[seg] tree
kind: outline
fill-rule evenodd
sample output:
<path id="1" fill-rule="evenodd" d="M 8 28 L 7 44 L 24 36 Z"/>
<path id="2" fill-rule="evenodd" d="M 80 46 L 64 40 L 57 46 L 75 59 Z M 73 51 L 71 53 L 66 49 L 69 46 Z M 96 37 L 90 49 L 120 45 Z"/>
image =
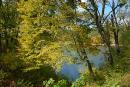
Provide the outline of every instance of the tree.
<path id="1" fill-rule="evenodd" d="M 116 8 L 115 10 L 115 8 L 119 7 L 119 9 L 123 7 L 126 3 L 126 1 L 121 2 L 123 1 L 121 0 L 122 1 L 117 1 L 117 5 L 116 2 L 113 0 L 112 1 L 111 9 L 112 9 L 111 19 L 113 30 L 114 37 L 115 43 L 115 47 L 118 55 L 119 52 L 120 54 L 119 40 L 119 32 L 120 28 L 119 30 L 119 25 L 118 21 L 117 12 L 118 12 Z"/>
<path id="2" fill-rule="evenodd" d="M 80 20 L 80 16 L 82 18 L 80 15 L 82 14 L 78 12 L 77 11 L 77 6 L 78 2 L 80 2 L 80 0 L 78 1 L 74 0 L 67 0 L 66 2 L 68 6 L 69 6 L 73 9 L 74 15 L 70 20 L 69 18 L 70 22 L 72 19 L 73 26 L 70 26 L 71 30 L 71 35 L 72 33 L 71 38 L 72 36 L 72 41 L 70 42 L 74 43 L 72 47 L 76 49 L 76 50 L 79 55 L 81 61 L 85 61 L 87 64 L 88 69 L 90 73 L 90 75 L 94 76 L 94 72 L 93 71 L 92 66 L 88 58 L 88 55 L 86 51 L 87 48 L 91 48 L 89 47 L 91 43 L 90 44 L 90 40 L 89 42 L 90 38 L 88 38 L 88 29 L 85 27 L 80 26 L 82 25 L 78 25 L 78 20 Z M 87 43 L 89 44 L 86 44 Z"/>
<path id="3" fill-rule="evenodd" d="M 17 5 L 19 6 L 18 10 L 22 21 L 21 22 L 19 26 L 20 28 L 20 32 L 19 41 L 20 45 L 19 52 L 22 60 L 23 60 L 28 64 L 31 66 L 39 66 L 45 64 L 47 64 L 55 68 L 60 65 L 61 65 L 62 62 L 66 57 L 62 51 L 63 44 L 61 37 L 65 35 L 63 33 L 62 35 L 65 26 L 69 25 L 67 24 L 70 24 L 65 21 L 68 20 L 71 10 L 72 9 L 66 9 L 69 10 L 68 13 L 64 14 L 66 13 L 62 10 L 67 8 L 67 6 L 65 5 L 63 6 L 59 5 L 63 2 L 58 2 L 55 0 L 33 0 L 23 1 L 25 0 L 20 0 L 19 4 Z M 29 7 L 28 8 L 28 9 L 25 8 Z M 64 16 L 68 15 L 67 16 L 67 17 Z M 67 59 L 66 60 L 67 62 Z"/>
<path id="4" fill-rule="evenodd" d="M 0 12 L 0 19 L 1 17 L 0 22 L 0 27 L 1 31 L 0 36 L 0 52 L 7 52 L 7 50 L 10 50 L 15 48 L 17 44 L 17 42 L 16 38 L 18 34 L 17 30 L 18 28 L 17 29 L 18 20 L 18 16 L 16 8 L 17 8 L 17 5 L 15 0 L 3 0 L 5 1 L 0 1 L 1 5 L 0 6 L 1 11 Z"/>
<path id="5" fill-rule="evenodd" d="M 102 5 L 102 9 L 101 14 L 99 11 L 98 4 L 99 3 L 94 0 L 88 0 L 88 5 L 85 5 L 88 7 L 85 8 L 89 13 L 91 15 L 92 21 L 96 27 L 98 31 L 98 32 L 101 36 L 101 38 L 103 42 L 103 44 L 104 42 L 108 49 L 108 55 L 109 55 L 108 60 L 112 66 L 113 64 L 113 59 L 111 51 L 112 47 L 111 49 L 110 40 L 109 33 L 106 31 L 103 25 L 105 24 L 103 24 L 105 20 L 104 16 L 105 16 L 104 12 L 105 14 L 105 8 L 107 1 L 108 0 L 103 0 L 101 4 Z"/>

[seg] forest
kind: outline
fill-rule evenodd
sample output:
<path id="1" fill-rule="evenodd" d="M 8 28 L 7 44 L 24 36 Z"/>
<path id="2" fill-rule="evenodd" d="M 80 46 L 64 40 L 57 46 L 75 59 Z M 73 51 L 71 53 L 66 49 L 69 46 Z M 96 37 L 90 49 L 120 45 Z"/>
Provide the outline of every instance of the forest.
<path id="1" fill-rule="evenodd" d="M 130 23 L 130 0 L 0 0 L 0 87 L 130 87 Z"/>

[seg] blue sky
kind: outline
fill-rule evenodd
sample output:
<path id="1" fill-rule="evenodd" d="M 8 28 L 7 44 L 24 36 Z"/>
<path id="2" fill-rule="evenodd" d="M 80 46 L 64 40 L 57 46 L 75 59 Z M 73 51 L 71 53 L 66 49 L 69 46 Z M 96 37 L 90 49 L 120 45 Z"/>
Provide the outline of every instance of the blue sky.
<path id="1" fill-rule="evenodd" d="M 105 13 L 106 14 L 108 14 L 111 10 L 111 8 L 107 5 L 106 4 Z M 102 9 L 102 5 L 101 4 L 97 5 L 99 6 L 99 10 L 101 13 Z"/>
<path id="2" fill-rule="evenodd" d="M 108 14 L 111 10 L 111 8 L 110 7 L 106 5 L 105 12 L 105 14 Z M 99 11 L 101 12 L 102 9 L 102 5 L 101 4 L 97 5 L 99 6 Z M 88 0 L 81 0 L 82 2 L 86 2 Z M 78 8 L 81 10 L 82 10 L 84 9 Z M 111 1 L 112 0 L 110 0 L 110 1 Z"/>

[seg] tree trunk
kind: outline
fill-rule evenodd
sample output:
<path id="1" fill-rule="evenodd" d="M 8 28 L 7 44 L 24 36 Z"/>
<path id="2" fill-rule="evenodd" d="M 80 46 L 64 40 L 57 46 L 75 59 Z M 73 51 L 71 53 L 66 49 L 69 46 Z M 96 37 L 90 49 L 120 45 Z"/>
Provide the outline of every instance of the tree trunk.
<path id="1" fill-rule="evenodd" d="M 110 40 L 109 33 L 108 35 L 104 33 L 104 35 L 105 43 L 108 49 L 108 60 L 111 66 L 112 65 L 113 65 L 114 62 L 113 61 L 112 50 Z"/>
<path id="2" fill-rule="evenodd" d="M 121 53 L 120 52 L 119 41 L 118 32 L 115 32 L 114 30 L 114 34 L 115 46 L 117 54 Z"/>
<path id="3" fill-rule="evenodd" d="M 101 38 L 104 44 L 107 46 L 108 50 L 108 60 L 111 65 L 113 65 L 114 61 L 113 63 L 113 58 L 111 48 L 110 41 L 110 37 L 108 33 L 109 32 L 104 31 L 104 29 L 100 26 L 98 26 L 98 31 L 101 36 Z"/>
<path id="4" fill-rule="evenodd" d="M 9 42 L 7 37 L 6 39 L 6 52 L 8 52 L 9 46 Z"/>
<path id="5" fill-rule="evenodd" d="M 113 62 L 114 64 L 112 55 L 111 51 L 111 47 L 109 45 L 108 49 L 109 53 L 108 51 L 108 60 L 111 66 L 112 65 L 113 67 Z"/>
<path id="6" fill-rule="evenodd" d="M 86 60 L 88 67 L 88 71 L 89 69 L 90 75 L 92 75 L 94 78 L 94 74 L 90 61 L 88 59 Z"/>
<path id="7" fill-rule="evenodd" d="M 4 36 L 5 41 L 4 46 L 6 46 L 4 48 L 6 53 L 7 52 L 8 46 L 8 36 L 6 26 L 5 29 L 5 33 L 4 31 L 5 37 Z"/>
<path id="8" fill-rule="evenodd" d="M 2 5 L 2 0 L 0 0 L 0 8 Z"/>
<path id="9" fill-rule="evenodd" d="M 2 53 L 2 48 L 1 37 L 1 33 L 0 35 L 0 53 Z"/>
<path id="10" fill-rule="evenodd" d="M 94 74 L 91 63 L 90 62 L 88 59 L 87 53 L 86 52 L 84 48 L 83 49 L 82 51 L 83 59 L 86 60 L 89 72 L 90 72 L 90 76 L 91 74 L 94 78 Z"/>
<path id="11" fill-rule="evenodd" d="M 115 44 L 115 48 L 118 55 L 120 52 L 119 41 L 118 34 L 119 30 L 119 26 L 116 15 L 116 9 L 114 9 L 115 7 L 115 2 L 116 1 L 112 0 L 112 13 L 114 14 L 111 15 L 112 27 L 113 27 L 117 28 L 114 30 L 114 36 Z M 115 24 L 115 25 L 114 26 L 114 24 Z"/>

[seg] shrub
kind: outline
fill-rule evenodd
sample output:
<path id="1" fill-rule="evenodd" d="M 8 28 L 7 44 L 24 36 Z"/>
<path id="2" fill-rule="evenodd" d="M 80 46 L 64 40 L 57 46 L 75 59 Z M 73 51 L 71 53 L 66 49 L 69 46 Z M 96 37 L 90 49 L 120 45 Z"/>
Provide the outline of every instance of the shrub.
<path id="1" fill-rule="evenodd" d="M 47 81 L 48 80 L 44 81 L 43 82 L 43 86 L 48 87 L 53 85 L 54 84 L 54 80 L 51 78 Z"/>
<path id="2" fill-rule="evenodd" d="M 23 80 L 20 80 L 16 81 L 15 87 L 33 87 L 32 83 L 30 82 L 28 82 Z"/>
<path id="3" fill-rule="evenodd" d="M 66 85 L 68 85 L 66 80 L 61 80 L 57 82 L 54 86 L 55 87 L 69 87 Z"/>
<path id="4" fill-rule="evenodd" d="M 1 80 L 8 76 L 8 74 L 2 70 L 0 70 L 0 80 Z"/>
<path id="5" fill-rule="evenodd" d="M 73 82 L 71 87 L 84 87 L 86 84 L 86 80 L 87 80 L 85 76 L 81 76 L 81 77 L 74 82 Z"/>
<path id="6" fill-rule="evenodd" d="M 130 74 L 127 74 L 123 76 L 121 80 L 121 87 L 130 87 Z"/>
<path id="7" fill-rule="evenodd" d="M 47 81 L 48 80 L 44 81 L 43 82 L 43 87 L 68 87 L 68 84 L 66 80 L 59 80 L 58 82 L 54 82 L 56 81 L 51 78 Z"/>
<path id="8" fill-rule="evenodd" d="M 103 72 L 95 70 L 94 72 L 95 74 L 94 78 L 93 76 L 91 76 L 87 71 L 86 73 L 81 75 L 79 79 L 78 79 L 74 82 L 73 82 L 71 87 L 95 87 L 103 85 L 103 84 L 105 81 L 105 76 Z"/>

